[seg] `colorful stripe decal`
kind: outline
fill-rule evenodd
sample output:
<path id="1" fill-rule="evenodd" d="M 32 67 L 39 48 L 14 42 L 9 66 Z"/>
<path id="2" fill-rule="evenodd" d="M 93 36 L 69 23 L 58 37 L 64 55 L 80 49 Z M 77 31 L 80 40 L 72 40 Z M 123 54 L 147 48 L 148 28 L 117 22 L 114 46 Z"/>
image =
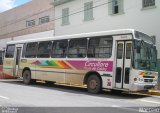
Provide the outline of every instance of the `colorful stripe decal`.
<path id="1" fill-rule="evenodd" d="M 38 60 L 34 62 L 31 64 L 35 64 L 35 65 L 40 67 L 41 68 L 49 68 L 64 69 L 80 70 L 86 70 L 101 71 L 112 72 L 113 70 L 113 61 L 91 61 L 87 60 L 85 61 L 69 60 L 64 61 L 60 60 L 62 61 L 56 60 L 44 60 L 40 61 Z"/>
<path id="2" fill-rule="evenodd" d="M 63 61 L 52 61 L 54 60 L 48 61 L 50 60 L 42 61 L 44 60 L 40 61 L 38 60 L 32 63 L 33 64 L 34 64 L 40 67 L 41 68 L 52 68 L 65 69 L 73 69 Z"/>

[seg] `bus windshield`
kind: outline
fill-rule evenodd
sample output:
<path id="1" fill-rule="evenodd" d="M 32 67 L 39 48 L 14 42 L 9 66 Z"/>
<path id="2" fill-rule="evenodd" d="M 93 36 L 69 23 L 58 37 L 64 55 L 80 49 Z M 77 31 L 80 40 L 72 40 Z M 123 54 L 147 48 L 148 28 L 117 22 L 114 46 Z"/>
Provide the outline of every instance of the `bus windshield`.
<path id="1" fill-rule="evenodd" d="M 143 70 L 154 71 L 156 70 L 157 55 L 157 51 L 155 46 L 151 44 L 147 43 L 142 40 L 135 40 L 134 43 L 134 67 L 137 69 Z"/>

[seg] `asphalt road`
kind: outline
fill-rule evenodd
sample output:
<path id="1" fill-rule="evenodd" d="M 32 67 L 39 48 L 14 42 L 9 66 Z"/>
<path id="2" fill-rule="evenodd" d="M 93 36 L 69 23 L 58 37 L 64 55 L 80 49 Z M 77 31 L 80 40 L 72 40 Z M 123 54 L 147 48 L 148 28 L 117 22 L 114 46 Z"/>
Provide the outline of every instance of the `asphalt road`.
<path id="1" fill-rule="evenodd" d="M 135 113 L 139 112 L 143 110 L 148 110 L 148 112 L 160 112 L 160 97 L 156 96 L 152 96 L 136 94 L 125 94 L 127 93 L 119 94 L 114 94 L 110 92 L 106 91 L 103 91 L 102 94 L 95 94 L 97 95 L 87 93 L 86 89 L 82 88 L 78 88 L 66 86 L 56 85 L 49 85 L 42 83 L 37 83 L 33 85 L 24 85 L 22 81 L 16 80 L 8 80 L 4 81 L 0 80 L 0 113 L 7 113 L 6 111 L 10 111 L 8 113 L 62 113 Z"/>

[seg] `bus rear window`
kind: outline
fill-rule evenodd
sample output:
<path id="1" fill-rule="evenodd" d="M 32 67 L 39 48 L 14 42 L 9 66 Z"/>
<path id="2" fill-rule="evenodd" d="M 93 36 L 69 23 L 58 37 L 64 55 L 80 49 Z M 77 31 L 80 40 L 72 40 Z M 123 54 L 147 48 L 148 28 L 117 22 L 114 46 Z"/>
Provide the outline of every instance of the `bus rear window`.
<path id="1" fill-rule="evenodd" d="M 6 51 L 5 57 L 8 58 L 13 58 L 14 57 L 15 45 L 8 45 Z"/>

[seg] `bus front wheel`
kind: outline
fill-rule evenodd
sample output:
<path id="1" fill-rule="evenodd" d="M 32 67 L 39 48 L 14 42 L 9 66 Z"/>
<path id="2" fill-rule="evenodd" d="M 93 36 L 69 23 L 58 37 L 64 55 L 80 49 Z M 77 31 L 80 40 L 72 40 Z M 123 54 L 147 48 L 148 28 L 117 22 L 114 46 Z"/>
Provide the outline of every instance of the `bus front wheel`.
<path id="1" fill-rule="evenodd" d="M 36 81 L 34 80 L 32 80 L 31 77 L 31 72 L 29 70 L 25 70 L 23 73 L 23 80 L 24 84 L 27 84 L 28 85 Z"/>
<path id="2" fill-rule="evenodd" d="M 95 94 L 100 93 L 102 89 L 102 85 L 101 80 L 98 76 L 93 74 L 92 76 L 91 74 L 87 80 L 87 89 L 89 93 L 91 93 Z"/>

